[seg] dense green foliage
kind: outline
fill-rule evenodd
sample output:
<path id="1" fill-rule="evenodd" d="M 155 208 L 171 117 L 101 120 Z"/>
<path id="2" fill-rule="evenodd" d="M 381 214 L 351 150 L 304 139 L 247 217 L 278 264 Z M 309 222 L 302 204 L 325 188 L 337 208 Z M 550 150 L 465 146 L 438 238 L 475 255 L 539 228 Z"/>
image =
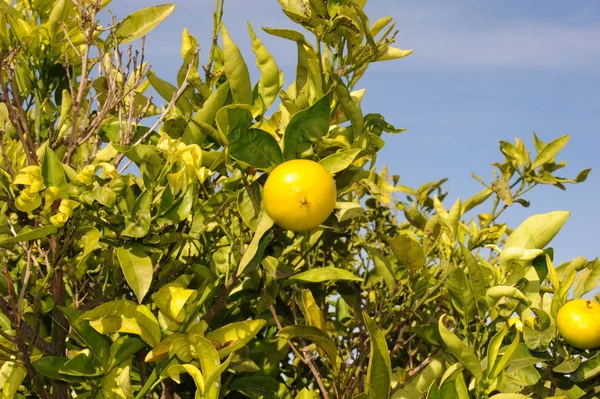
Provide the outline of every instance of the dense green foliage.
<path id="1" fill-rule="evenodd" d="M 412 52 L 394 47 L 395 27 L 391 17 L 370 21 L 363 11 L 365 0 L 279 0 L 286 15 L 306 32 L 275 28 L 247 29 L 261 79 L 253 83 L 236 41 L 222 23 L 222 1 L 216 1 L 214 32 L 206 64 L 200 67 L 197 40 L 184 29 L 181 44 L 182 65 L 176 77 L 159 77 L 149 69 L 142 53 L 125 45 L 140 39 L 174 11 L 174 5 L 157 6 L 134 12 L 122 21 L 109 21 L 106 0 L 0 0 L 0 252 L 0 387 L 3 397 L 80 398 L 362 398 L 450 398 L 593 397 L 599 386 L 600 351 L 570 348 L 556 332 L 556 314 L 566 299 L 583 297 L 599 285 L 600 261 L 580 258 L 555 267 L 550 242 L 570 216 L 565 210 L 530 217 L 514 230 L 497 221 L 500 215 L 514 206 L 529 206 L 526 195 L 534 186 L 584 182 L 589 169 L 570 180 L 556 175 L 565 164 L 556 159 L 569 136 L 545 143 L 535 137 L 535 156 L 520 142 L 502 142 L 491 182 L 481 178 L 482 192 L 447 205 L 443 179 L 415 189 L 401 185 L 398 177 L 375 165 L 387 134 L 403 133 L 378 114 L 362 114 L 360 79 L 372 63 L 401 59 Z M 261 194 L 268 172 L 283 161 L 300 158 L 316 160 L 334 175 L 339 196 L 334 214 L 317 229 L 299 235 L 277 227 L 264 211 Z M 275 35 L 298 49 L 296 77 L 286 79 L 259 37 L 266 34 Z M 535 321 L 517 329 L 506 321 L 515 314 Z"/>

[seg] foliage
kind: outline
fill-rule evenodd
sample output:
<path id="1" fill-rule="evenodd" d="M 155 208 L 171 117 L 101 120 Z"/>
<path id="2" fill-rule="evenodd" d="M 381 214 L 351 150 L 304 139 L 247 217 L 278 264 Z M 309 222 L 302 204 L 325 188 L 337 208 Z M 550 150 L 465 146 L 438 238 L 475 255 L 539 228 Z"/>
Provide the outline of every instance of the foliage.
<path id="1" fill-rule="evenodd" d="M 159 77 L 149 68 L 142 52 L 122 45 L 139 40 L 173 12 L 174 5 L 151 7 L 101 26 L 108 0 L 0 1 L 0 150 L 0 246 L 3 250 L 0 283 L 0 386 L 4 397 L 103 398 L 185 397 L 208 398 L 453 398 L 588 397 L 598 390 L 599 352 L 572 349 L 556 333 L 557 310 L 570 297 L 581 298 L 599 285 L 600 263 L 580 258 L 555 267 L 550 242 L 570 216 L 565 210 L 530 217 L 514 230 L 497 220 L 511 206 L 529 206 L 525 193 L 539 185 L 564 186 L 586 180 L 588 169 L 572 180 L 555 174 L 566 165 L 556 159 L 569 136 L 544 143 L 534 134 L 536 156 L 532 156 L 521 140 L 501 142 L 502 161 L 495 163 L 491 183 L 477 176 L 483 191 L 455 204 L 445 204 L 444 179 L 414 189 L 399 184 L 399 178 L 375 167 L 386 134 L 402 133 L 378 114 L 363 114 L 360 104 L 365 92 L 358 84 L 371 63 L 403 58 L 412 52 L 394 47 L 395 25 L 389 16 L 371 23 L 363 9 L 366 0 L 279 0 L 285 14 L 315 38 L 310 40 L 300 31 L 276 28 L 248 29 L 261 79 L 253 83 L 236 41 L 222 23 L 222 1 L 216 4 L 214 34 L 206 65 L 199 66 L 197 40 L 184 29 L 181 44 L 182 66 L 174 80 Z M 285 160 L 300 158 L 317 160 L 335 176 L 338 196 L 335 212 L 318 228 L 302 235 L 283 230 L 266 216 L 261 195 L 268 172 Z M 284 76 L 260 38 L 266 33 L 281 38 L 298 49 L 296 78 L 284 89 Z M 507 320 L 516 313 L 523 319 L 535 315 L 534 327 L 508 328 Z M 157 103 L 150 91 L 164 98 Z"/>

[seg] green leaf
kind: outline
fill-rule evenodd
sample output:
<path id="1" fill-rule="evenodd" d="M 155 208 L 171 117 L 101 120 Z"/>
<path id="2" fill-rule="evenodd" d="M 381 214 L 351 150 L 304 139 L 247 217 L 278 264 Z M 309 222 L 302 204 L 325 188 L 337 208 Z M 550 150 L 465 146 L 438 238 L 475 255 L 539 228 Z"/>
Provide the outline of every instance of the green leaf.
<path id="1" fill-rule="evenodd" d="M 230 37 L 226 28 L 222 26 L 223 49 L 224 57 L 224 65 L 225 71 L 230 87 L 234 104 L 252 104 L 252 89 L 250 77 L 247 66 L 238 47 Z"/>
<path id="2" fill-rule="evenodd" d="M 452 353 L 457 360 L 461 362 L 468 371 L 475 377 L 477 381 L 481 381 L 482 377 L 482 372 L 479 360 L 477 358 L 471 349 L 456 336 L 455 334 L 445 327 L 443 322 L 444 316 L 443 314 L 439 319 L 438 326 L 441 337 L 451 353 Z"/>
<path id="3" fill-rule="evenodd" d="M 167 373 L 175 382 L 179 384 L 181 383 L 180 376 L 181 372 L 186 372 L 191 376 L 195 383 L 197 390 L 202 394 L 206 393 L 206 389 L 203 375 L 197 367 L 191 364 L 178 364 L 170 366 L 167 370 Z M 198 394 L 196 397 L 200 397 Z"/>
<path id="4" fill-rule="evenodd" d="M 365 249 L 370 256 L 373 262 L 377 274 L 381 276 L 386 284 L 388 288 L 389 292 L 393 292 L 396 287 L 397 283 L 392 266 L 389 260 L 385 257 L 383 253 L 377 249 L 372 247 L 365 247 Z"/>
<path id="5" fill-rule="evenodd" d="M 176 6 L 172 4 L 166 4 L 145 8 L 134 12 L 118 23 L 115 35 L 121 44 L 127 43 L 137 39 L 145 35 L 156 27 L 174 11 Z"/>
<path id="6" fill-rule="evenodd" d="M 217 351 L 211 342 L 199 335 L 195 335 L 193 340 L 195 345 L 196 351 L 201 368 L 202 373 L 205 379 L 210 375 L 219 369 L 220 363 L 220 359 Z M 216 395 L 218 397 L 219 386 L 212 386 L 216 380 L 210 383 L 205 380 L 205 390 L 209 397 Z"/>
<path id="7" fill-rule="evenodd" d="M 7 361 L 3 363 L 1 377 L 3 377 L 4 382 L 2 388 L 2 399 L 12 399 L 17 397 L 17 393 L 23 381 L 27 375 L 26 368 L 16 363 Z"/>
<path id="8" fill-rule="evenodd" d="M 333 175 L 347 168 L 354 161 L 356 157 L 361 151 L 360 149 L 353 149 L 351 150 L 341 151 L 328 156 L 320 161 L 319 163 Z"/>
<path id="9" fill-rule="evenodd" d="M 252 262 L 256 267 L 262 260 L 263 251 L 270 240 L 270 237 L 265 235 L 271 228 L 275 224 L 265 211 L 261 211 L 257 228 L 252 240 L 250 244 L 244 253 L 238 267 L 237 276 L 241 275 Z"/>
<path id="10" fill-rule="evenodd" d="M 476 207 L 486 201 L 494 192 L 494 191 L 489 188 L 486 188 L 481 191 L 468 199 L 463 203 L 462 210 L 463 214 Z"/>
<path id="11" fill-rule="evenodd" d="M 337 369 L 338 362 L 337 353 L 337 349 L 334 343 L 328 335 L 322 330 L 316 327 L 300 325 L 294 325 L 286 327 L 279 331 L 279 336 L 287 340 L 298 337 L 312 341 L 326 352 L 333 368 Z"/>
<path id="12" fill-rule="evenodd" d="M 520 340 L 520 334 L 518 330 L 513 341 L 504 352 L 501 358 L 494 364 L 493 369 L 489 373 L 490 377 L 493 378 L 497 377 L 507 366 L 518 347 Z"/>
<path id="13" fill-rule="evenodd" d="M 49 146 L 45 146 L 43 156 L 41 167 L 41 171 L 46 187 L 58 187 L 59 191 L 59 198 L 65 198 L 69 196 L 67 183 L 64 169 L 60 160 L 53 150 Z"/>
<path id="14" fill-rule="evenodd" d="M 261 41 L 256 35 L 249 22 L 248 23 L 248 28 L 250 37 L 252 41 L 252 48 L 256 58 L 256 63 L 259 69 L 261 75 L 258 83 L 257 90 L 261 100 L 263 111 L 267 110 L 273 103 L 277 99 L 281 85 L 280 84 L 280 70 L 273 57 Z"/>
<path id="15" fill-rule="evenodd" d="M 169 284 L 163 286 L 154 296 L 154 302 L 161 311 L 168 316 L 179 323 L 183 323 L 186 317 L 185 306 L 187 302 L 195 300 L 197 294 L 197 290 L 186 289 L 182 287 L 176 286 L 173 284 Z"/>
<path id="16" fill-rule="evenodd" d="M 403 58 L 411 54 L 414 50 L 406 50 L 390 46 L 380 52 L 374 62 L 386 61 L 398 59 Z"/>
<path id="17" fill-rule="evenodd" d="M 279 382 L 273 378 L 265 376 L 256 375 L 256 376 L 243 377 L 235 378 L 230 385 L 229 388 L 243 393 L 248 397 L 254 399 L 262 398 L 267 399 L 275 398 L 278 396 L 275 396 L 279 390 L 280 386 Z"/>
<path id="18" fill-rule="evenodd" d="M 340 223 L 345 221 L 354 219 L 358 217 L 364 213 L 364 209 L 359 203 L 353 202 L 336 202 L 335 207 L 335 214 L 337 219 Z"/>
<path id="19" fill-rule="evenodd" d="M 484 316 L 487 310 L 485 299 L 486 284 L 482 269 L 477 260 L 467 248 L 461 245 L 462 251 L 468 271 L 468 276 L 469 284 L 473 292 L 479 314 L 482 318 Z"/>
<path id="20" fill-rule="evenodd" d="M 138 335 L 148 344 L 153 347 L 160 342 L 160 328 L 158 322 L 153 314 L 147 307 L 128 300 L 118 300 L 105 303 L 81 315 L 80 319 L 89 321 L 91 327 L 101 334 L 109 335 L 115 332 L 129 333 Z"/>
<path id="21" fill-rule="evenodd" d="M 462 370 L 453 373 L 441 386 L 439 392 L 439 397 L 446 399 L 469 399 L 469 395 Z"/>
<path id="22" fill-rule="evenodd" d="M 241 348 L 251 341 L 266 324 L 266 320 L 259 319 L 255 320 L 248 320 L 240 322 L 235 322 L 222 327 L 207 334 L 205 337 L 211 341 L 217 342 L 221 344 L 222 348 L 218 350 L 220 358 L 223 358 Z"/>
<path id="23" fill-rule="evenodd" d="M 571 374 L 570 378 L 575 382 L 582 382 L 587 381 L 599 375 L 600 373 L 600 353 L 596 353 L 596 354 L 587 360 L 581 363 L 577 369 Z"/>
<path id="24" fill-rule="evenodd" d="M 210 126 L 214 123 L 217 112 L 224 106 L 230 91 L 230 86 L 229 82 L 225 82 L 218 87 L 214 92 L 212 92 L 201 108 L 192 118 L 192 122 L 199 124 L 205 124 Z"/>
<path id="25" fill-rule="evenodd" d="M 487 370 L 486 374 L 488 379 L 492 379 L 492 374 L 494 371 L 494 366 L 496 363 L 497 357 L 499 353 L 504 337 L 508 334 L 508 329 L 504 328 L 495 334 L 490 341 L 487 348 Z"/>
<path id="26" fill-rule="evenodd" d="M 132 358 L 132 356 L 145 347 L 146 347 L 146 343 L 138 338 L 129 336 L 123 336 L 116 339 L 112 344 L 110 348 L 110 353 L 109 360 L 110 358 L 109 367 L 112 367 L 124 363 Z"/>
<path id="27" fill-rule="evenodd" d="M 393 252 L 401 264 L 407 267 L 414 272 L 424 267 L 426 261 L 423 248 L 419 242 L 412 236 L 408 234 L 401 234 L 390 241 L 390 245 Z"/>
<path id="28" fill-rule="evenodd" d="M 300 44 L 304 45 L 312 49 L 312 46 L 306 39 L 303 34 L 297 31 L 289 29 L 263 27 L 262 29 L 267 33 L 278 37 L 293 41 Z"/>
<path id="29" fill-rule="evenodd" d="M 263 267 L 267 273 L 274 277 L 278 279 L 283 279 L 287 278 L 292 275 L 293 275 L 294 271 L 291 267 L 281 262 L 277 258 L 270 256 L 266 256 L 262 262 Z"/>
<path id="30" fill-rule="evenodd" d="M 502 394 L 497 394 L 490 397 L 490 399 L 528 399 L 531 397 L 520 394 L 514 393 L 500 393 Z"/>
<path id="31" fill-rule="evenodd" d="M 134 292 L 140 304 L 142 302 L 149 289 L 152 282 L 153 272 L 153 266 L 152 261 L 149 256 L 136 246 L 129 249 L 122 247 L 116 249 L 116 254 L 128 284 Z"/>
<path id="32" fill-rule="evenodd" d="M 318 100 L 311 106 L 295 114 L 287 125 L 283 138 L 284 148 L 283 154 L 285 160 L 289 160 L 302 158 L 305 153 L 311 149 L 313 143 L 325 136 L 328 132 L 331 114 L 330 109 L 330 94 L 328 93 Z"/>
<path id="33" fill-rule="evenodd" d="M 553 368 L 552 371 L 557 373 L 566 374 L 570 374 L 577 370 L 581 362 L 581 358 L 579 357 L 573 357 L 564 360 L 558 365 Z"/>
<path id="34" fill-rule="evenodd" d="M 591 171 L 591 167 L 587 169 L 583 170 L 576 176 L 575 180 L 577 183 L 581 183 L 585 181 L 586 181 L 588 176 Z"/>
<path id="35" fill-rule="evenodd" d="M 120 235 L 123 237 L 139 238 L 144 237 L 148 234 L 152 220 L 151 215 L 149 210 L 144 209 L 134 213 L 135 216 L 131 218 L 127 218 L 127 224 L 125 228 Z"/>
<path id="36" fill-rule="evenodd" d="M 216 115 L 216 120 L 219 132 L 223 134 L 225 139 L 228 140 L 230 135 L 232 139 L 239 139 L 244 135 L 245 135 L 252 123 L 253 118 L 248 105 L 228 105 L 219 110 Z"/>
<path id="37" fill-rule="evenodd" d="M 540 150 L 538 154 L 532 164 L 531 169 L 533 170 L 551 161 L 562 149 L 570 140 L 570 135 L 565 135 L 558 138 L 545 145 L 541 151 Z"/>
<path id="38" fill-rule="evenodd" d="M 497 286 L 487 289 L 485 297 L 487 305 L 490 310 L 503 298 L 506 297 L 513 298 L 519 300 L 528 305 L 529 305 L 529 302 L 525 295 L 521 291 L 515 287 L 509 286 Z"/>
<path id="39" fill-rule="evenodd" d="M 525 343 L 529 349 L 537 352 L 541 352 L 546 351 L 553 340 L 556 336 L 556 327 L 553 325 L 551 325 L 543 331 L 538 331 L 527 326 L 523 326 L 523 339 Z"/>
<path id="40" fill-rule="evenodd" d="M 66 316 L 72 329 L 70 335 L 78 342 L 85 347 L 89 348 L 94 365 L 108 365 L 110 356 L 110 352 L 109 345 L 106 339 L 90 326 L 88 322 L 79 318 L 83 312 L 68 306 L 59 306 L 60 311 Z"/>
<path id="41" fill-rule="evenodd" d="M 7 1 L 1 1 L 0 4 L 0 12 L 1 10 L 3 15 L 9 15 L 17 19 L 23 19 L 25 16 L 14 7 L 12 6 L 12 2 L 10 3 L 5 2 Z"/>
<path id="42" fill-rule="evenodd" d="M 28 226 L 24 227 L 17 235 L 8 239 L 3 240 L 2 243 L 12 243 L 25 242 L 40 239 L 56 233 L 58 230 L 57 226 L 45 226 L 33 229 Z"/>
<path id="43" fill-rule="evenodd" d="M 390 352 L 384 335 L 375 322 L 367 314 L 363 312 L 363 319 L 369 332 L 370 344 L 370 353 L 366 379 L 370 388 L 374 393 L 376 398 L 380 398 L 384 399 L 389 397 L 392 371 L 390 356 Z"/>
<path id="44" fill-rule="evenodd" d="M 506 242 L 505 248 L 515 247 L 519 247 L 527 249 L 543 249 L 558 233 L 570 216 L 570 212 L 566 211 L 555 211 L 547 213 L 535 215 L 528 218 L 516 229 L 511 233 Z"/>
<path id="45" fill-rule="evenodd" d="M 157 178 L 164 165 L 162 159 L 154 146 L 145 144 L 139 144 L 132 146 L 124 146 L 113 143 L 113 147 L 124 154 L 139 167 L 142 168 L 144 165 L 152 178 Z"/>
<path id="46" fill-rule="evenodd" d="M 374 22 L 372 26 L 371 27 L 370 32 L 373 37 L 377 36 L 381 31 L 384 28 L 390 23 L 393 21 L 393 18 L 389 16 L 385 17 L 383 17 Z"/>
<path id="47" fill-rule="evenodd" d="M 312 394 L 308 389 L 304 388 L 296 395 L 295 399 L 313 399 L 313 395 Z"/>
<path id="48" fill-rule="evenodd" d="M 235 159 L 261 170 L 270 171 L 283 161 L 283 156 L 279 145 L 274 137 L 265 131 L 258 129 L 251 129 L 245 132 L 236 129 L 231 131 L 228 137 L 230 144 L 230 156 Z"/>
<path id="49" fill-rule="evenodd" d="M 466 275 L 463 270 L 459 268 L 455 268 L 450 274 L 446 282 L 446 286 L 452 299 L 452 303 L 461 317 L 461 322 L 467 327 L 472 321 L 476 314 L 476 309 L 475 298 Z"/>
<path id="50" fill-rule="evenodd" d="M 89 377 L 101 375 L 103 374 L 103 370 L 95 368 L 93 363 L 87 355 L 83 353 L 78 354 L 78 355 L 64 363 L 59 370 L 59 373 L 74 376 Z"/>
<path id="51" fill-rule="evenodd" d="M 341 323 L 345 323 L 353 319 L 353 313 L 352 309 L 348 304 L 345 299 L 341 296 L 339 296 L 336 302 L 335 308 L 336 310 L 336 314 L 335 316 L 337 321 Z"/>
<path id="52" fill-rule="evenodd" d="M 594 261 L 588 263 L 586 267 L 582 272 L 578 273 L 574 283 L 573 296 L 575 298 L 580 298 L 597 287 L 600 281 L 600 261 L 597 257 Z"/>
<path id="53" fill-rule="evenodd" d="M 44 356 L 39 359 L 31 363 L 36 371 L 37 371 L 42 375 L 51 379 L 60 380 L 68 382 L 77 382 L 81 381 L 81 377 L 76 377 L 71 375 L 65 374 L 60 374 L 59 371 L 65 363 L 66 363 L 70 360 L 68 358 L 59 356 Z"/>
<path id="54" fill-rule="evenodd" d="M 168 102 L 172 100 L 178 89 L 170 83 L 160 78 L 153 72 L 149 71 L 147 74 L 147 78 L 152 86 L 158 93 L 162 98 Z M 189 100 L 185 96 L 181 95 L 176 102 L 176 107 L 186 114 L 193 112 L 193 107 Z"/>
<path id="55" fill-rule="evenodd" d="M 338 280 L 362 282 L 363 279 L 346 270 L 332 267 L 327 267 L 323 268 L 316 268 L 303 272 L 297 274 L 289 278 L 283 285 L 286 286 L 290 285 L 296 282 L 315 283 L 319 283 Z"/>
<path id="56" fill-rule="evenodd" d="M 81 264 L 87 257 L 90 254 L 97 248 L 100 240 L 100 231 L 93 227 L 89 227 L 91 228 L 86 228 L 79 231 L 78 230 L 78 234 L 84 234 L 81 236 L 81 240 L 83 251 L 79 264 Z"/>
<path id="57" fill-rule="evenodd" d="M 365 123 L 364 117 L 360 106 L 357 100 L 353 99 L 347 88 L 338 84 L 335 89 L 335 92 L 340 105 L 346 117 L 350 120 L 355 140 L 359 138 L 364 129 Z"/>

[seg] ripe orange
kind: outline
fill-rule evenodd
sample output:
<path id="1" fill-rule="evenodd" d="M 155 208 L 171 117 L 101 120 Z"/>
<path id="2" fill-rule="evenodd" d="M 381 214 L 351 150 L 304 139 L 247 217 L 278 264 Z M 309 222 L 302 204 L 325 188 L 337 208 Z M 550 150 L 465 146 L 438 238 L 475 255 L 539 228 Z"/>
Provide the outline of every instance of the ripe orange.
<path id="1" fill-rule="evenodd" d="M 270 174 L 264 186 L 264 199 L 265 209 L 274 222 L 286 229 L 298 232 L 311 230 L 324 222 L 334 209 L 337 196 L 335 182 L 331 174 L 319 163 L 309 160 L 291 160 L 278 165 Z"/>
<path id="2" fill-rule="evenodd" d="M 600 304 L 594 301 L 582 299 L 576 299 L 568 302 L 561 307 L 557 315 L 557 325 L 559 333 L 568 344 L 579 349 L 592 349 L 600 347 Z"/>

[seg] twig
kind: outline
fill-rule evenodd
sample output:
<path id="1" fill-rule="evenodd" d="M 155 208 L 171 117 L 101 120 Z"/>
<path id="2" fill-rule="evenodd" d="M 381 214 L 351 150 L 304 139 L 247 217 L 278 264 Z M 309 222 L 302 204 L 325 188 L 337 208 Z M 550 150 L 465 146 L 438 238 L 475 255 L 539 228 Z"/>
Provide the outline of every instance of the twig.
<path id="1" fill-rule="evenodd" d="M 78 90 L 77 96 L 74 100 L 73 105 L 73 124 L 71 134 L 70 146 L 75 148 L 78 126 L 78 121 L 81 105 L 87 84 L 88 78 L 88 72 L 87 70 L 89 58 L 89 54 L 92 41 L 93 29 L 93 24 L 88 35 L 85 51 L 81 58 L 82 60 L 82 65 L 81 78 Z"/>
<path id="2" fill-rule="evenodd" d="M 158 120 L 151 126 L 149 130 L 136 141 L 133 145 L 137 145 L 140 144 L 153 134 L 155 129 L 163 122 L 170 112 L 173 107 L 189 85 L 189 76 L 196 57 L 198 55 L 195 55 L 191 62 L 188 64 L 188 68 L 183 82 L 182 82 L 181 86 L 173 96 L 166 109 L 162 113 Z M 115 159 L 114 163 L 117 167 L 124 157 L 124 154 L 120 153 Z M 124 169 L 120 170 L 123 171 Z"/>
<path id="3" fill-rule="evenodd" d="M 22 319 L 23 311 L 23 304 L 25 295 L 31 274 L 32 247 L 30 246 L 27 250 L 27 260 L 25 272 L 21 289 L 19 295 L 17 305 L 18 307 L 17 312 L 19 319 Z"/>
<path id="4" fill-rule="evenodd" d="M 222 290 L 212 306 L 201 318 L 203 320 L 208 323 L 216 316 L 218 312 L 226 306 L 228 297 L 239 278 L 234 274 L 230 279 L 224 286 Z"/>
<path id="5" fill-rule="evenodd" d="M 436 349 L 419 364 L 415 367 L 409 370 L 406 379 L 403 383 L 399 383 L 391 392 L 392 394 L 400 389 L 410 382 L 412 378 L 416 376 L 428 366 L 433 360 L 433 359 L 439 350 L 440 349 Z"/>
<path id="6" fill-rule="evenodd" d="M 26 139 L 25 127 L 21 126 L 20 118 L 16 113 L 14 108 L 10 100 L 11 97 L 8 90 L 8 86 L 6 85 L 2 74 L 0 72 L 0 87 L 2 88 L 2 92 L 5 98 L 5 105 L 6 105 L 10 120 L 18 134 L 24 149 L 30 165 L 36 165 L 37 163 L 36 159 L 32 153 L 32 149 L 29 148 L 28 142 Z M 11 79 L 12 74 L 7 73 L 9 79 Z M 7 69 L 7 72 L 10 72 L 10 69 Z"/>
<path id="7" fill-rule="evenodd" d="M 303 354 L 300 353 L 291 341 L 288 340 L 287 342 L 290 347 L 297 357 L 302 360 L 304 364 L 308 366 L 312 373 L 318 385 L 322 395 L 324 399 L 329 399 L 328 393 L 325 387 L 320 374 L 318 370 L 312 361 L 306 346 L 303 347 Z M 282 330 L 283 328 L 281 324 L 274 308 L 272 304 L 268 304 L 266 297 L 266 293 L 265 291 L 264 299 L 271 313 L 276 324 L 278 330 Z"/>
<path id="8" fill-rule="evenodd" d="M 82 57 L 81 54 L 71 40 L 69 35 L 62 21 L 59 21 L 59 25 L 63 31 L 65 33 L 64 34 L 76 55 L 80 58 Z"/>
<path id="9" fill-rule="evenodd" d="M 211 74 L 212 65 L 214 61 L 214 55 L 216 48 L 218 44 L 218 35 L 220 30 L 223 13 L 224 0 L 216 0 L 215 9 L 213 16 L 213 36 L 210 50 L 209 51 L 209 57 L 207 65 L 203 68 L 205 72 L 205 78 L 208 84 L 212 78 L 212 72 Z"/>
<path id="10" fill-rule="evenodd" d="M 147 132 L 134 143 L 134 145 L 140 144 L 148 138 L 153 132 L 164 120 L 189 85 L 189 76 L 196 56 L 194 56 L 193 60 L 188 64 L 188 68 L 183 82 L 181 86 L 173 96 L 170 102 L 165 110 L 161 116 Z"/>
<path id="11" fill-rule="evenodd" d="M 20 331 L 27 340 L 31 342 L 46 355 L 51 355 L 55 353 L 55 348 L 53 344 L 45 341 L 35 334 L 29 325 L 25 321 L 21 321 L 20 326 Z M 10 318 L 14 315 L 11 308 L 9 304 L 5 299 L 0 297 L 0 311 Z"/>

